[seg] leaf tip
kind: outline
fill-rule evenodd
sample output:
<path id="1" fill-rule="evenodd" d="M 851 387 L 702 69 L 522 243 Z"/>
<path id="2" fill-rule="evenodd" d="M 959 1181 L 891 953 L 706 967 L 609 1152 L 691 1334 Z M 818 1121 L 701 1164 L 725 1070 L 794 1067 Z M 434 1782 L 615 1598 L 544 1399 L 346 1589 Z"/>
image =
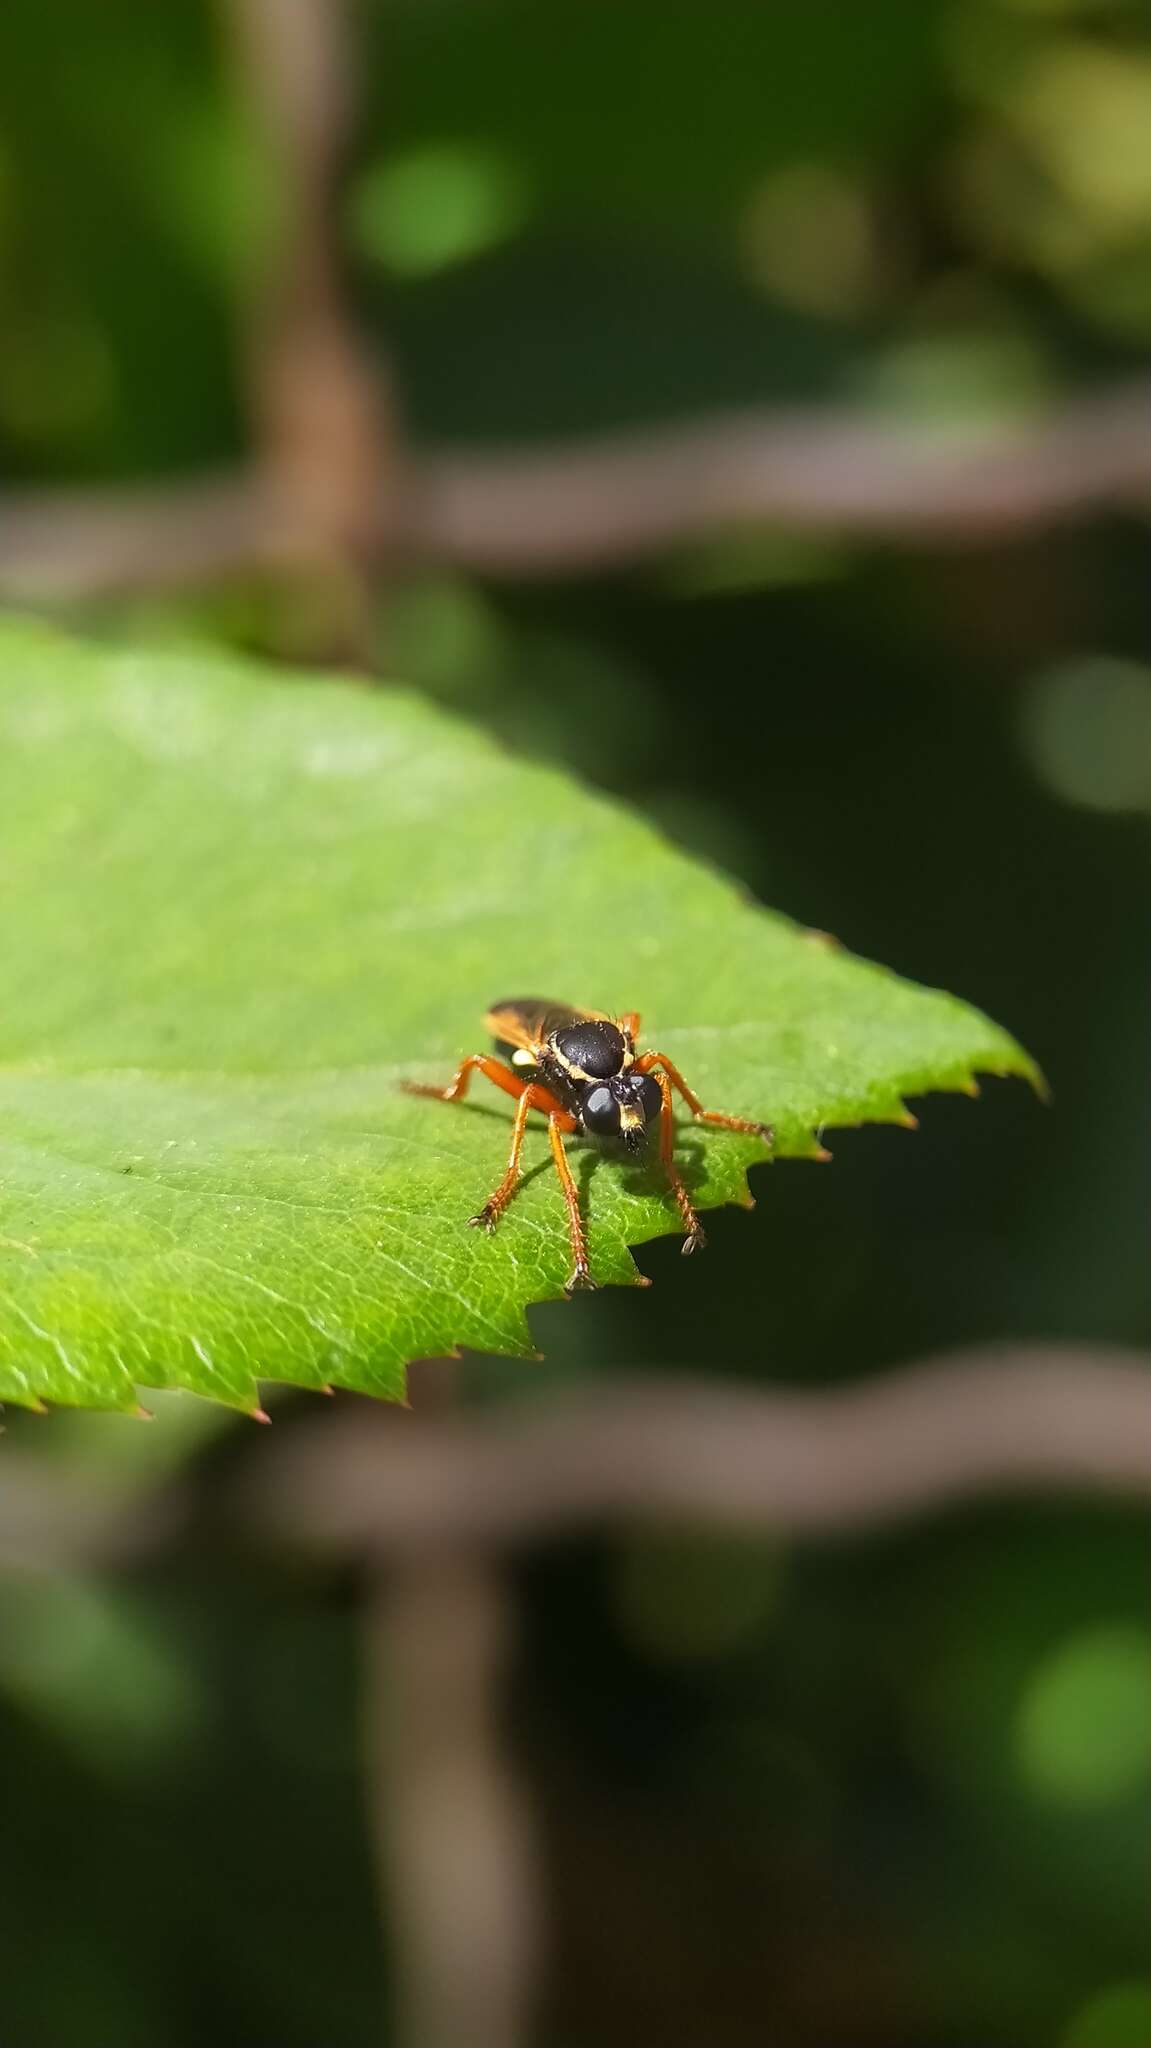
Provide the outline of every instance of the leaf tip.
<path id="1" fill-rule="evenodd" d="M 248 1418 L 260 1424 L 271 1425 L 272 1417 L 259 1405 L 246 1411 Z"/>
<path id="2" fill-rule="evenodd" d="M 989 1074 L 998 1079 L 1021 1079 L 1029 1084 L 1039 1101 L 1046 1105 L 1051 1101 L 1052 1091 L 1045 1075 L 1037 1063 L 1020 1047 L 1015 1045 L 1009 1058 L 995 1062 L 981 1058 L 977 1063 L 978 1071 Z M 972 1072 L 957 1084 L 966 1095 L 977 1096 L 980 1092 L 976 1074 Z"/>

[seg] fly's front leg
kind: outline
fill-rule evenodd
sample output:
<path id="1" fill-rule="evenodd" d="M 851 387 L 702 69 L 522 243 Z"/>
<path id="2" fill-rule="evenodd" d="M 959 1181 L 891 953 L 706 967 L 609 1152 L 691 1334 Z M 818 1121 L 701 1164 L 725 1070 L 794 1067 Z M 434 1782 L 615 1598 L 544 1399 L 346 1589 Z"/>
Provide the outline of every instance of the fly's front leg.
<path id="1" fill-rule="evenodd" d="M 742 1133 L 760 1136 L 769 1146 L 775 1137 L 773 1127 L 764 1123 L 704 1108 L 699 1099 L 687 1084 L 679 1070 L 665 1054 L 651 1050 L 634 1063 L 637 1071 L 647 1072 L 659 1067 L 663 1071 L 655 1076 L 662 1086 L 665 1076 L 681 1095 L 696 1121 Z"/>
<path id="2" fill-rule="evenodd" d="M 522 1091 L 519 1096 L 512 1128 L 512 1135 L 506 1171 L 501 1181 L 480 1212 L 469 1219 L 471 1225 L 493 1231 L 501 1215 L 515 1193 L 520 1177 L 519 1159 L 528 1116 L 533 1108 L 551 1112 L 554 1108 L 553 1099 L 544 1089 L 521 1083 Z"/>
<path id="3" fill-rule="evenodd" d="M 685 1235 L 681 1251 L 686 1255 L 704 1247 L 706 1238 L 675 1160 L 675 1126 L 670 1082 L 665 1072 L 657 1071 L 655 1077 L 661 1089 L 662 1100 L 659 1137 L 661 1163 L 679 1211 Z"/>
<path id="4" fill-rule="evenodd" d="M 593 1288 L 595 1283 L 591 1275 L 587 1253 L 586 1236 L 580 1208 L 578 1191 L 563 1144 L 563 1133 L 577 1128 L 574 1119 L 565 1113 L 553 1110 L 549 1117 L 549 1134 L 554 1162 L 566 1203 L 573 1262 L 573 1270 L 566 1284 L 566 1291 L 570 1293 L 577 1288 Z"/>

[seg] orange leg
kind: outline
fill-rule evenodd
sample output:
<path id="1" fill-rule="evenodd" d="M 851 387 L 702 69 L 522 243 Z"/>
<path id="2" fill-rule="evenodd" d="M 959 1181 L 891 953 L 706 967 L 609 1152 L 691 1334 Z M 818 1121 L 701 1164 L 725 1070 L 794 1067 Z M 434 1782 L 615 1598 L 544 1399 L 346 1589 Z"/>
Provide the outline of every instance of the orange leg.
<path id="1" fill-rule="evenodd" d="M 516 1191 L 520 1177 L 519 1160 L 528 1117 L 533 1109 L 548 1115 L 552 1150 L 567 1204 L 575 1265 L 569 1286 L 591 1284 L 577 1193 L 562 1145 L 562 1133 L 573 1133 L 579 1128 L 577 1122 L 544 1087 L 517 1074 L 495 1056 L 472 1054 L 463 1060 L 448 1086 L 442 1089 L 406 1081 L 401 1084 L 406 1093 L 445 1102 L 458 1102 L 466 1097 L 473 1073 L 477 1071 L 517 1101 L 507 1165 L 504 1176 L 479 1213 L 468 1220 L 472 1225 L 492 1231 Z"/>
<path id="2" fill-rule="evenodd" d="M 506 1171 L 501 1181 L 478 1214 L 469 1219 L 472 1225 L 492 1231 L 515 1192 L 520 1178 L 519 1160 L 527 1119 L 532 1109 L 541 1109 L 551 1114 L 555 1107 L 553 1099 L 546 1090 L 529 1084 L 524 1087 L 517 1104 Z"/>
<path id="3" fill-rule="evenodd" d="M 565 1286 L 568 1293 L 579 1287 L 588 1288 L 594 1287 L 587 1255 L 586 1239 L 577 1188 L 563 1144 L 563 1131 L 577 1128 L 573 1119 L 562 1112 L 553 1111 L 549 1117 L 549 1134 L 553 1158 L 567 1207 L 574 1270 Z"/>
<path id="4" fill-rule="evenodd" d="M 652 1051 L 644 1054 L 635 1063 L 636 1072 L 654 1072 L 663 1097 L 660 1121 L 660 1157 L 683 1222 L 685 1237 L 683 1248 L 685 1254 L 702 1247 L 706 1240 L 686 1188 L 675 1164 L 674 1151 L 674 1122 L 671 1088 L 676 1087 L 697 1121 L 759 1136 L 769 1143 L 774 1136 L 771 1127 L 758 1122 L 704 1109 L 698 1098 L 685 1082 L 677 1067 L 663 1053 Z"/>
<path id="5" fill-rule="evenodd" d="M 665 1072 L 655 1074 L 663 1097 L 660 1118 L 660 1161 L 680 1213 L 685 1235 L 682 1250 L 685 1255 L 704 1247 L 706 1238 L 675 1162 L 675 1126 L 670 1082 Z"/>
<path id="6" fill-rule="evenodd" d="M 497 1087 L 517 1099 L 529 1084 L 523 1076 L 517 1074 L 497 1057 L 490 1055 L 472 1054 L 463 1059 L 447 1088 L 440 1088 L 405 1080 L 400 1084 L 403 1092 L 416 1096 L 447 1102 L 456 1102 L 464 1099 L 468 1091 L 473 1072 L 478 1070 Z"/>
<path id="7" fill-rule="evenodd" d="M 774 1136 L 772 1126 L 763 1123 L 703 1108 L 699 1099 L 686 1083 L 678 1069 L 666 1055 L 657 1051 L 649 1051 L 634 1063 L 636 1071 L 646 1072 L 658 1066 L 681 1095 L 697 1121 L 735 1131 L 760 1136 L 770 1145 Z"/>

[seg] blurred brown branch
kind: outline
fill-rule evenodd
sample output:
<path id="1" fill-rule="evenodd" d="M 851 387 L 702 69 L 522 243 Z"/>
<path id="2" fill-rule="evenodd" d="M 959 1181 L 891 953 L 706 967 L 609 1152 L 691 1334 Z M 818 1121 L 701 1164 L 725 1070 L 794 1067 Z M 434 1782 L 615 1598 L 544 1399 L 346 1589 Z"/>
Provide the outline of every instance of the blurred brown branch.
<path id="1" fill-rule="evenodd" d="M 367 571 L 382 507 L 393 489 L 396 461 L 392 392 L 382 351 L 367 355 L 343 273 L 339 209 L 353 110 L 354 51 L 350 0 L 223 0 L 235 78 L 257 138 L 271 220 L 249 313 L 248 364 L 255 452 L 253 488 L 229 486 L 200 500 L 200 518 L 221 517 L 233 539 L 242 530 L 248 542 L 238 550 L 241 567 L 276 559 L 324 574 L 335 631 L 352 657 L 368 658 L 372 637 Z M 188 506 L 179 521 L 180 539 L 191 543 L 195 519 Z M 267 555 L 262 519 L 270 511 L 275 555 Z M 216 571 L 230 567 L 222 541 Z M 169 562 L 179 553 L 174 528 Z"/>
<path id="2" fill-rule="evenodd" d="M 259 1528 L 319 1546 L 359 1552 L 408 1545 L 513 1543 L 593 1521 L 671 1516 L 805 1533 L 867 1527 L 988 1493 L 1075 1490 L 1151 1495 L 1151 1358 L 1138 1354 L 1021 1347 L 959 1354 L 869 1383 L 821 1393 L 769 1391 L 691 1380 L 596 1385 L 594 1391 L 487 1417 L 438 1419 L 433 1426 L 359 1409 L 314 1432 L 270 1446 L 253 1478 L 249 1506 Z"/>
<path id="3" fill-rule="evenodd" d="M 429 562 L 499 577 L 565 576 L 624 565 L 744 523 L 769 522 L 908 544 L 967 544 L 1151 502 L 1151 387 L 1144 380 L 1072 402 L 1034 421 L 961 440 L 957 435 L 880 425 L 872 416 L 836 408 L 757 412 L 573 443 L 514 450 L 413 452 L 399 480 L 383 412 L 365 395 L 362 359 L 325 315 L 293 327 L 267 379 L 265 410 L 290 422 L 266 437 L 276 448 L 253 474 L 181 482 L 159 489 L 0 495 L 0 596 L 51 602 L 195 582 L 295 564 L 324 536 L 353 529 L 376 560 Z"/>
<path id="4" fill-rule="evenodd" d="M 567 1526 L 668 1516 L 820 1534 L 875 1525 L 989 1494 L 1026 1492 L 1151 1495 L 1151 1355 L 1120 1350 L 1021 1346 L 951 1355 L 869 1383 L 818 1393 L 766 1390 L 700 1380 L 598 1382 L 593 1391 L 482 1415 L 424 1417 L 355 1404 L 261 1447 L 261 1458 L 244 1475 L 238 1507 L 255 1535 L 365 1555 L 393 1549 L 521 1543 Z M 50 1568 L 79 1560 L 128 1561 L 171 1540 L 181 1521 L 171 1497 L 125 1507 L 66 1477 L 49 1459 L 9 1447 L 0 1506 L 0 1563 Z"/>
<path id="5" fill-rule="evenodd" d="M 538 1965 L 541 1878 L 536 1866 L 531 1813 L 500 1727 L 515 1605 L 498 1569 L 486 1560 L 438 1550 L 375 1575 L 365 1610 L 365 1733 L 377 1853 L 395 1931 L 393 1967 L 397 1982 L 395 2037 L 413 2048 L 510 2048 L 527 2038 Z"/>
<path id="6" fill-rule="evenodd" d="M 836 407 L 755 412 L 584 443 L 486 456 L 428 458 L 411 525 L 416 550 L 486 573 L 518 576 L 571 573 L 628 562 L 742 523 L 767 522 L 889 539 L 970 542 L 1016 528 L 1039 527 L 1117 504 L 1151 500 L 1151 383 L 1145 381 L 1070 403 L 1035 422 L 969 436 L 881 424 L 871 415 Z"/>

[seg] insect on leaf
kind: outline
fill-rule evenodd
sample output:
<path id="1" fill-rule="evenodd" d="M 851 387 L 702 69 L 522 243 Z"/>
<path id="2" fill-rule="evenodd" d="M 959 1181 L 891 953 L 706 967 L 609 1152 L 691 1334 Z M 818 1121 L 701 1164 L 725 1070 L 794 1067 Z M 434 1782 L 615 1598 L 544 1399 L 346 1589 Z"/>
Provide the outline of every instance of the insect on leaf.
<path id="1" fill-rule="evenodd" d="M 910 985 L 753 906 L 733 884 L 676 851 L 640 819 L 546 769 L 525 764 L 413 696 L 317 679 L 276 677 L 223 657 L 92 650 L 24 622 L 0 627 L 0 1399 L 132 1409 L 142 1388 L 177 1387 L 253 1410 L 262 1379 L 402 1396 L 407 1361 L 460 1346 L 528 1355 L 527 1307 L 560 1294 L 570 1262 L 563 1207 L 551 1170 L 531 1177 L 493 1239 L 466 1227 L 501 1171 L 512 1106 L 479 1083 L 463 1110 L 404 1097 L 400 1077 L 446 1081 L 459 1055 L 482 1044 L 480 1017 L 503 990 L 530 989 L 608 1010 L 641 1009 L 646 1040 L 667 1049 L 708 1103 L 774 1122 L 779 1155 L 806 1155 L 822 1127 L 903 1118 L 906 1094 L 968 1087 L 975 1069 L 1033 1075 L 1031 1063 L 1007 1035 L 960 1001 Z M 635 1280 L 629 1246 L 678 1227 L 656 1178 L 597 1170 L 588 1189 L 591 1266 L 601 1281 Z M 701 1132 L 700 1208 L 743 1200 L 757 1139 Z M 628 875 L 628 920 L 616 927 L 600 911 L 619 874 Z M 542 1127 L 528 1137 L 527 1168 L 548 1157 Z M 524 876 L 549 917 L 525 916 Z"/>

